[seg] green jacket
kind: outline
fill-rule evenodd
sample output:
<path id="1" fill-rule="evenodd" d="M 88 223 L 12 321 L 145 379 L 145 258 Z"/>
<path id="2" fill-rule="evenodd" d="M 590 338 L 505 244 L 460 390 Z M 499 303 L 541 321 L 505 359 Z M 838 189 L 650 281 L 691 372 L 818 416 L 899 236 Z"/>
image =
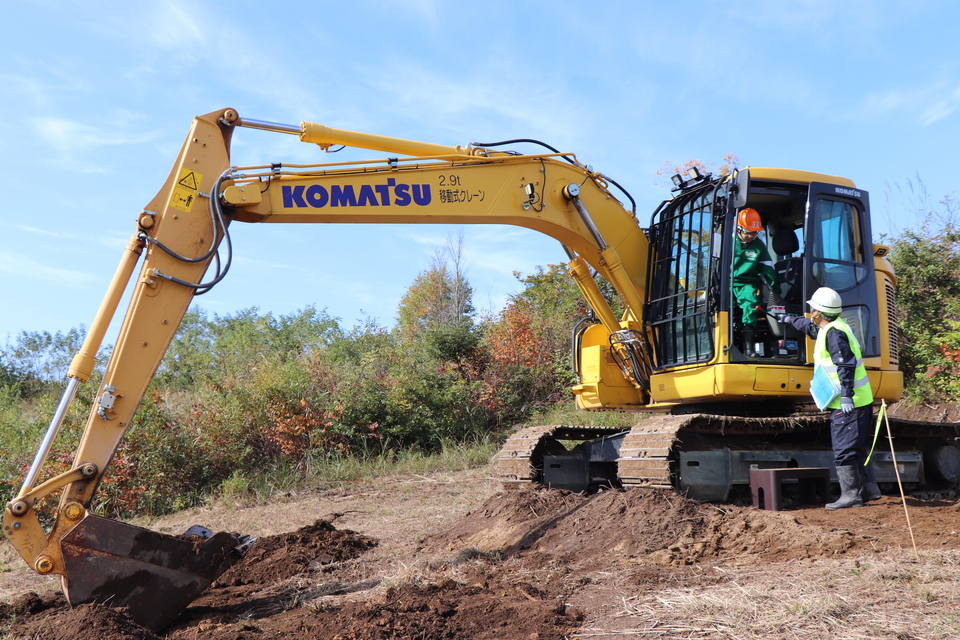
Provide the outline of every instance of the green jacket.
<path id="1" fill-rule="evenodd" d="M 779 283 L 773 260 L 766 246 L 759 238 L 754 238 L 750 243 L 743 243 L 737 238 L 734 242 L 733 269 L 733 282 L 735 287 L 750 285 L 756 288 L 760 287 L 762 277 L 775 291 Z"/>

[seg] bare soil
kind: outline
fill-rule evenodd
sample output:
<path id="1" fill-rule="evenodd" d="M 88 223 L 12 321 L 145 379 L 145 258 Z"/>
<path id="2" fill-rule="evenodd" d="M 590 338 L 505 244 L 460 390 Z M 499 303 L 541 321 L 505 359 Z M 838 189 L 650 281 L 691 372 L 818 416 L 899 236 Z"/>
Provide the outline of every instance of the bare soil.
<path id="1" fill-rule="evenodd" d="M 133 640 L 143 638 L 233 640 L 292 638 L 367 640 L 391 638 L 533 640 L 572 638 L 891 638 L 899 640 L 960 637 L 960 505 L 955 501 L 926 502 L 887 496 L 862 508 L 828 512 L 820 506 L 791 505 L 777 513 L 746 506 L 699 504 L 671 493 L 644 489 L 604 492 L 590 496 L 531 488 L 504 492 L 491 476 L 492 467 L 462 472 L 386 479 L 370 484 L 321 489 L 268 505 L 219 504 L 140 525 L 176 534 L 195 523 L 261 536 L 244 561 L 225 574 L 170 627 L 156 635 L 134 624 L 124 611 L 96 605 L 68 608 L 53 579 L 39 577 L 20 565 L 0 575 L 0 617 L 6 620 L 5 638 Z"/>

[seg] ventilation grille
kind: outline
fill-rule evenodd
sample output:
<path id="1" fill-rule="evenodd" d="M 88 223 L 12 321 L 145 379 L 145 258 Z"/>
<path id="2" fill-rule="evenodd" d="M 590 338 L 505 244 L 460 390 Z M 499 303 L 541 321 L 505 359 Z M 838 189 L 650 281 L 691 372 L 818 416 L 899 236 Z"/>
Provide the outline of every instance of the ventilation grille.
<path id="1" fill-rule="evenodd" d="M 886 293 L 887 317 L 889 342 L 890 362 L 895 365 L 899 363 L 899 346 L 898 323 L 898 316 L 895 290 L 892 282 L 888 278 L 885 283 Z"/>

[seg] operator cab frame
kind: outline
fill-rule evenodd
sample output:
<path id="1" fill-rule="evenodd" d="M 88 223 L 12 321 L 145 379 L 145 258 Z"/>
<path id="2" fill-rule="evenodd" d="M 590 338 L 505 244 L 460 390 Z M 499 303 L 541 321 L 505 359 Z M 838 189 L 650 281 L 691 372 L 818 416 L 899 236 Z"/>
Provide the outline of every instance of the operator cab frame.
<path id="1" fill-rule="evenodd" d="M 806 337 L 767 313 L 771 300 L 791 315 L 804 316 L 809 298 L 818 287 L 831 287 L 840 293 L 844 303 L 843 318 L 848 322 L 863 347 L 864 357 L 880 356 L 880 333 L 873 254 L 868 195 L 847 179 L 792 170 L 749 168 L 718 178 L 686 182 L 653 213 L 649 233 L 651 247 L 647 286 L 650 294 L 644 317 L 657 372 L 695 363 L 742 363 L 803 366 L 810 362 Z M 770 253 L 779 279 L 778 292 L 764 285 L 759 294 L 755 357 L 747 357 L 740 312 L 733 299 L 732 270 L 737 212 L 747 206 L 759 212 L 765 230 L 759 235 Z M 718 340 L 726 347 L 718 354 Z"/>

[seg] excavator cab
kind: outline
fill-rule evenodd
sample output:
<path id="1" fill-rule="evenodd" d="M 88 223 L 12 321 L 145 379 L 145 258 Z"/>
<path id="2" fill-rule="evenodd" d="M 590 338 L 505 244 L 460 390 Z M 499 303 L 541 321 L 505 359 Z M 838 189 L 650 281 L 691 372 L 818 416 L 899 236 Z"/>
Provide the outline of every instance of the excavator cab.
<path id="1" fill-rule="evenodd" d="M 765 244 L 774 261 L 778 282 L 775 290 L 765 287 L 761 292 L 759 304 L 766 320 L 766 327 L 761 321 L 762 349 L 755 351 L 766 361 L 805 365 L 809 360 L 804 336 L 798 335 L 793 328 L 778 321 L 771 312 L 775 306 L 778 312 L 802 317 L 807 310 L 806 301 L 818 287 L 829 287 L 839 292 L 844 300 L 843 316 L 853 329 L 867 356 L 880 357 L 880 335 L 878 314 L 872 311 L 878 308 L 879 297 L 871 236 L 868 194 L 837 179 L 840 184 L 819 181 L 789 182 L 761 169 L 746 169 L 739 173 L 753 173 L 753 178 L 738 176 L 742 184 L 748 184 L 746 204 L 760 211 L 766 227 Z"/>
<path id="2" fill-rule="evenodd" d="M 656 378 L 682 369 L 689 378 L 691 365 L 807 366 L 811 360 L 807 338 L 779 319 L 783 314 L 804 316 L 808 297 L 820 286 L 832 287 L 844 297 L 844 316 L 864 347 L 864 356 L 878 359 L 890 355 L 881 339 L 879 312 L 892 306 L 892 282 L 878 287 L 874 250 L 871 239 L 868 195 L 846 179 L 791 170 L 748 168 L 720 178 L 705 176 L 682 183 L 673 198 L 663 203 L 653 215 L 648 232 L 651 247 L 647 283 L 650 296 L 645 309 L 644 326 L 649 333 Z M 747 206 L 760 213 L 764 229 L 759 235 L 771 257 L 777 282 L 762 284 L 756 303 L 756 324 L 747 328 L 734 298 L 732 272 L 737 212 Z M 720 395 L 745 395 L 767 390 L 779 397 L 793 390 L 798 404 L 808 400 L 805 384 L 764 389 L 761 372 L 752 380 L 719 380 L 730 388 Z M 652 384 L 651 392 L 656 402 L 696 403 L 695 394 L 675 388 L 673 394 Z"/>

